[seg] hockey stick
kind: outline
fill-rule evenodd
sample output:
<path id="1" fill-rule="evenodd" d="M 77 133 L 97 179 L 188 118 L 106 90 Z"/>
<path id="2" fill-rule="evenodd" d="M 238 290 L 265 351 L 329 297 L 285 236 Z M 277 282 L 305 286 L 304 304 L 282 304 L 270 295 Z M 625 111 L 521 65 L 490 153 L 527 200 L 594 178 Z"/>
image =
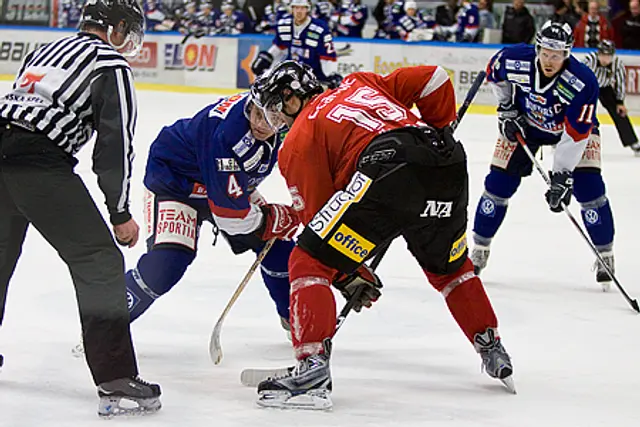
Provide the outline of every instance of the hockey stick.
<path id="1" fill-rule="evenodd" d="M 561 202 L 561 207 L 573 225 L 587 243 L 592 251 L 596 256 L 599 262 L 605 269 L 626 300 L 636 312 L 640 313 L 640 308 L 636 299 L 631 299 L 618 280 L 611 269 L 605 262 L 593 243 L 565 204 Z M 517 134 L 518 141 L 530 159 L 540 175 L 549 187 L 551 186 L 551 180 L 526 144 L 526 142 L 521 134 Z"/>
<path id="2" fill-rule="evenodd" d="M 280 376 L 285 375 L 293 369 L 293 367 L 286 367 L 284 368 L 250 368 L 244 369 L 241 373 L 241 383 L 246 386 L 255 387 L 262 381 L 270 377 Z M 452 130 L 456 130 L 462 119 L 465 115 L 469 107 L 472 103 L 486 76 L 486 72 L 480 71 L 476 77 L 457 113 L 457 118 L 451 125 Z M 354 293 L 342 309 L 336 319 L 336 328 L 332 338 L 335 336 L 344 323 L 356 302 L 360 297 L 366 285 L 361 285 Z M 374 272 L 389 248 L 393 238 L 391 240 L 382 244 L 378 253 L 369 266 Z"/>
<path id="3" fill-rule="evenodd" d="M 274 238 L 266 242 L 264 247 L 258 255 L 256 259 L 243 278 L 217 321 L 211 335 L 209 346 L 209 352 L 212 362 L 217 365 L 221 362 L 223 355 L 220 340 L 221 331 L 225 318 L 238 298 L 245 288 L 248 282 L 271 248 L 276 239 Z"/>

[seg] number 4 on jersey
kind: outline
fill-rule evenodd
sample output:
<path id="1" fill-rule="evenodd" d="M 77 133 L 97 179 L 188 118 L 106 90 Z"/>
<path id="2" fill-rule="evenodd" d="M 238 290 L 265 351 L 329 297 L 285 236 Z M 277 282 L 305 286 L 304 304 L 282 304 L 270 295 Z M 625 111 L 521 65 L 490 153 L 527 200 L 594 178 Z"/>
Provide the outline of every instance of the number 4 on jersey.
<path id="1" fill-rule="evenodd" d="M 229 195 L 230 196 L 234 198 L 238 198 L 243 195 L 243 191 L 241 186 L 239 184 L 235 176 L 235 174 L 230 174 L 229 177 L 228 182 L 227 191 Z"/>

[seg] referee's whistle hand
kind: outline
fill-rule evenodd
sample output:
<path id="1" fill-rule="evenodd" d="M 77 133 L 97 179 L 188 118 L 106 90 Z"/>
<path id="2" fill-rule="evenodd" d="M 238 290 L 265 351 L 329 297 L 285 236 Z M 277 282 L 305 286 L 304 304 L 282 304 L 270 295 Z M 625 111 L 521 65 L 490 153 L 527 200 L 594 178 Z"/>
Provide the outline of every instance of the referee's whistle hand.
<path id="1" fill-rule="evenodd" d="M 132 217 L 130 220 L 122 224 L 117 225 L 113 226 L 114 232 L 116 239 L 120 245 L 125 246 L 131 248 L 135 246 L 138 240 L 139 236 L 139 227 L 135 220 Z"/>
<path id="2" fill-rule="evenodd" d="M 617 105 L 616 109 L 619 116 L 624 117 L 626 117 L 627 113 L 627 110 L 625 106 L 623 105 Z"/>

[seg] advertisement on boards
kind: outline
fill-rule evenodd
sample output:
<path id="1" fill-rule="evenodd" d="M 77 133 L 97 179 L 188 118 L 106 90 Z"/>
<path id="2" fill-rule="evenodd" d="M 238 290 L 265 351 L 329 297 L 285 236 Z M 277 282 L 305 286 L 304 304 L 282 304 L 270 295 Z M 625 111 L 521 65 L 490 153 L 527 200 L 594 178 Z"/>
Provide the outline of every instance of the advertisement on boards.
<path id="1" fill-rule="evenodd" d="M 2 0 L 0 11 L 0 24 L 17 25 L 46 26 L 50 25 L 51 13 L 51 7 L 52 3 L 48 0 Z"/>

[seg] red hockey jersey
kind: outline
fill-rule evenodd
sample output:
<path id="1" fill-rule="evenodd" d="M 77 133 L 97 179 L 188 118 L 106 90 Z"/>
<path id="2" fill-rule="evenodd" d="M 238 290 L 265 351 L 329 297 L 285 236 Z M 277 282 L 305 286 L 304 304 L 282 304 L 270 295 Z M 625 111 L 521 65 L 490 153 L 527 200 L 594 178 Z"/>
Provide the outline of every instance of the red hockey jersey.
<path id="1" fill-rule="evenodd" d="M 339 87 L 316 96 L 301 111 L 285 140 L 279 154 L 278 164 L 292 195 L 294 206 L 299 212 L 302 223 L 306 225 L 333 194 L 346 187 L 356 170 L 357 161 L 361 153 L 377 135 L 402 127 L 431 125 L 439 129 L 451 123 L 456 117 L 454 89 L 446 71 L 439 66 L 417 66 L 399 69 L 385 77 L 370 72 L 359 72 L 347 76 Z M 420 118 L 410 111 L 415 104 L 420 113 Z"/>

